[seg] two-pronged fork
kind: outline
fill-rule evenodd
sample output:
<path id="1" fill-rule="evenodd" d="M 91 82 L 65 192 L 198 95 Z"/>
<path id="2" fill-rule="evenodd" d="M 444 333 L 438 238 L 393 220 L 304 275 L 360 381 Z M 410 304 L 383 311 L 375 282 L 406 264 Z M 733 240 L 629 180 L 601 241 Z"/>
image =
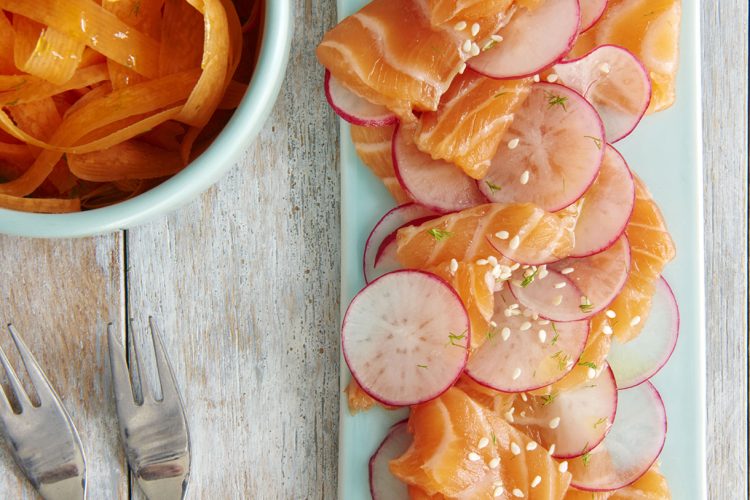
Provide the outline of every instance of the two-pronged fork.
<path id="1" fill-rule="evenodd" d="M 126 360 L 125 349 L 116 336 L 110 323 L 108 329 L 108 335 L 112 375 L 121 437 L 124 444 L 129 465 L 144 493 L 150 500 L 179 500 L 183 498 L 187 489 L 190 466 L 190 448 L 188 428 L 179 392 L 169 360 L 166 355 L 155 321 L 149 317 L 150 327 L 162 397 L 158 401 L 147 384 L 143 382 L 143 366 L 137 345 L 133 338 L 135 365 L 143 401 L 136 400 Z"/>
<path id="2" fill-rule="evenodd" d="M 21 413 L 15 413 L 9 400 L 0 387 L 0 427 L 16 462 L 42 497 L 48 500 L 81 500 L 85 498 L 86 486 L 86 465 L 81 443 L 77 431 L 59 398 L 31 353 L 12 325 L 8 325 L 13 340 L 19 352 L 39 399 L 39 406 L 33 405 L 4 352 L 0 347 L 0 362 L 5 370 L 12 391 Z"/>

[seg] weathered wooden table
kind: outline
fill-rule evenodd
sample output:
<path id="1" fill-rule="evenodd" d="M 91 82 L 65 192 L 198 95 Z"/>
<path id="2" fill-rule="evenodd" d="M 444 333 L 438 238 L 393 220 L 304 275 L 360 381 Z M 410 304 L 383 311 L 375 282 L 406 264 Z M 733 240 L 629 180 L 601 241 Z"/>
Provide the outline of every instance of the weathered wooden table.
<path id="1" fill-rule="evenodd" d="M 158 318 L 184 394 L 192 433 L 193 463 L 190 498 L 335 498 L 338 400 L 339 236 L 338 128 L 321 92 L 322 71 L 315 65 L 314 48 L 324 30 L 335 21 L 335 1 L 297 0 L 295 38 L 286 83 L 274 112 L 258 140 L 249 146 L 236 169 L 202 197 L 171 216 L 131 230 L 97 238 L 66 241 L 45 241 L 0 237 L 0 322 L 14 322 L 42 363 L 77 424 L 88 456 L 89 499 L 142 498 L 136 486 L 129 485 L 126 463 L 118 442 L 107 356 L 105 324 L 113 320 L 124 338 L 124 318 L 135 317 L 136 330 L 144 330 L 148 314 Z M 708 323 L 708 427 L 710 499 L 747 498 L 747 148 L 747 4 L 741 0 L 703 3 L 706 258 Z M 36 498 L 4 447 L 0 448 L 0 499 Z M 8 335 L 0 332 L 0 344 L 15 355 Z"/>

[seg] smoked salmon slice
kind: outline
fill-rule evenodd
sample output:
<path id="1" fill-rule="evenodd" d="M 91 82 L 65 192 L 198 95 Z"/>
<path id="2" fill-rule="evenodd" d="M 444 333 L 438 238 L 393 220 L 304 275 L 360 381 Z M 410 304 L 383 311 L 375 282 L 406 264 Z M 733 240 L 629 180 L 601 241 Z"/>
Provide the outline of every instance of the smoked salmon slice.
<path id="1" fill-rule="evenodd" d="M 375 104 L 386 106 L 406 122 L 414 122 L 416 118 L 413 112 L 436 110 L 441 97 L 448 89 L 453 79 L 465 66 L 465 61 L 480 51 L 479 44 L 487 40 L 505 22 L 501 13 L 505 12 L 505 2 L 499 2 L 497 15 L 483 18 L 462 29 L 450 24 L 433 25 L 431 8 L 427 0 L 375 0 L 345 19 L 325 34 L 317 49 L 317 57 L 336 79 L 351 91 Z M 444 2 L 433 2 L 436 9 Z"/>
<path id="2" fill-rule="evenodd" d="M 561 499 L 567 489 L 571 477 L 564 467 L 549 456 L 548 452 L 493 412 L 475 401 L 459 388 L 453 387 L 437 399 L 425 404 L 413 407 L 409 420 L 409 428 L 415 438 L 411 446 L 402 456 L 390 462 L 391 472 L 407 484 L 418 488 L 427 495 L 442 495 L 449 498 L 477 500 L 499 498 Z"/>
<path id="3" fill-rule="evenodd" d="M 398 204 L 402 204 L 412 201 L 410 197 L 403 189 L 396 176 L 394 169 L 392 150 L 392 142 L 395 126 L 391 125 L 379 127 L 368 127 L 351 125 L 351 138 L 359 157 L 384 184 Z"/>
<path id="4" fill-rule="evenodd" d="M 532 79 L 510 80 L 496 80 L 482 76 L 468 69 L 464 74 L 457 76 L 448 90 L 442 97 L 437 111 L 423 113 L 420 117 L 415 136 L 415 142 L 420 150 L 431 155 L 433 159 L 441 159 L 456 164 L 469 176 L 476 179 L 482 179 L 486 174 L 506 131 L 513 120 L 513 116 L 528 95 L 532 84 Z"/>
<path id="5" fill-rule="evenodd" d="M 571 487 L 565 495 L 564 500 L 670 500 L 672 497 L 666 478 L 662 475 L 656 466 L 654 466 L 640 478 L 632 484 L 618 490 L 607 492 L 589 492 L 575 489 Z"/>
<path id="6" fill-rule="evenodd" d="M 431 14 L 430 18 L 433 25 L 438 25 L 450 23 L 466 23 L 465 29 L 471 29 L 469 23 L 497 16 L 503 16 L 510 17 L 508 10 L 513 4 L 513 0 L 428 0 L 429 9 Z"/>

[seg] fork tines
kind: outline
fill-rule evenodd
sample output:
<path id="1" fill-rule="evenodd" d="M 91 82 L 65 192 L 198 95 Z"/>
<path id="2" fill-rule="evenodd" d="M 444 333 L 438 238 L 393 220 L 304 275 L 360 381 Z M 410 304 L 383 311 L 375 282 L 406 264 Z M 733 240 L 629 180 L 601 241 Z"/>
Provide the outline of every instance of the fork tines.
<path id="1" fill-rule="evenodd" d="M 190 444 L 187 424 L 182 402 L 171 365 L 167 356 L 155 321 L 149 317 L 149 323 L 162 397 L 158 400 L 144 379 L 143 365 L 136 339 L 132 338 L 135 363 L 134 371 L 138 376 L 138 381 L 132 383 L 126 359 L 126 350 L 117 338 L 112 325 L 108 325 L 108 336 L 112 377 L 121 437 L 125 448 L 129 465 L 143 491 L 149 499 L 169 500 L 183 498 L 187 488 L 190 468 Z M 136 392 L 142 394 L 142 398 L 135 399 Z M 131 326 L 131 337 L 135 334 Z"/>
<path id="2" fill-rule="evenodd" d="M 46 499 L 84 499 L 86 489 L 86 464 L 79 435 L 68 414 L 44 373 L 31 353 L 12 325 L 7 325 L 39 400 L 38 406 L 32 403 L 2 348 L 0 346 L 0 363 L 4 369 L 19 411 L 15 411 L 6 394 L 0 388 L 0 429 L 16 462 L 38 492 Z"/>

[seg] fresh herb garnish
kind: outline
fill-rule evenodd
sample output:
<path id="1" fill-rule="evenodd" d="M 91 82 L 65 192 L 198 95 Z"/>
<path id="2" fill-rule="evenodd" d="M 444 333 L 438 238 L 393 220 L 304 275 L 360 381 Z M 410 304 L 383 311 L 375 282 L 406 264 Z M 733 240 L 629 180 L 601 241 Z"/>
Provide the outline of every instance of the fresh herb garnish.
<path id="1" fill-rule="evenodd" d="M 582 297 L 582 302 L 579 306 L 580 310 L 585 313 L 591 312 L 593 309 L 593 305 L 588 298 L 588 297 L 583 296 L 585 297 Z"/>
<path id="2" fill-rule="evenodd" d="M 567 111 L 566 104 L 568 100 L 568 97 L 564 96 L 557 95 L 550 92 L 545 92 L 545 95 L 547 98 L 548 105 L 550 108 L 554 106 L 559 106 L 565 111 Z"/>
<path id="3" fill-rule="evenodd" d="M 579 362 L 578 365 L 581 366 L 587 367 L 595 370 L 597 369 L 597 365 L 595 363 L 588 361 L 582 361 L 584 362 Z"/>
<path id="4" fill-rule="evenodd" d="M 492 183 L 493 182 L 487 181 L 485 181 L 486 184 L 490 190 L 494 193 L 502 189 L 502 187 Z"/>
<path id="5" fill-rule="evenodd" d="M 539 272 L 539 271 L 538 267 L 537 269 L 533 271 L 534 272 L 524 277 L 525 278 L 521 281 L 520 286 L 524 288 L 526 287 L 532 283 Z"/>
<path id="6" fill-rule="evenodd" d="M 585 135 L 584 138 L 588 138 L 594 141 L 595 144 L 598 150 L 602 148 L 602 140 L 599 138 L 592 136 Z"/>
<path id="7" fill-rule="evenodd" d="M 600 425 L 604 424 L 607 422 L 607 418 L 605 417 L 603 417 L 599 419 L 594 423 L 593 427 L 596 428 Z"/>
<path id="8" fill-rule="evenodd" d="M 550 345 L 554 346 L 557 342 L 559 338 L 559 333 L 557 329 L 556 325 L 553 321 L 551 324 L 554 334 Z"/>
<path id="9" fill-rule="evenodd" d="M 562 351 L 558 351 L 552 355 L 552 359 L 556 359 L 558 363 L 558 368 L 561 372 L 567 367 L 569 360 L 569 356 Z"/>
<path id="10" fill-rule="evenodd" d="M 494 98 L 498 98 L 502 96 L 511 93 L 507 91 L 502 91 L 504 92 L 500 92 L 494 95 Z"/>
<path id="11" fill-rule="evenodd" d="M 466 338 L 467 332 L 465 331 L 460 334 L 455 334 L 451 332 L 449 332 L 449 345 L 455 346 L 458 347 L 465 348 L 465 346 L 457 342 L 462 340 Z"/>
<path id="12" fill-rule="evenodd" d="M 586 453 L 582 455 L 582 461 L 584 465 L 584 466 L 588 466 L 589 462 L 591 457 L 589 452 L 586 452 Z"/>
<path id="13" fill-rule="evenodd" d="M 542 406 L 546 406 L 552 403 L 557 397 L 559 393 L 556 391 L 548 395 L 545 395 L 541 396 L 542 402 Z"/>
<path id="14" fill-rule="evenodd" d="M 420 364 L 415 365 L 420 368 L 421 368 L 425 369 L 429 367 L 426 365 Z"/>
<path id="15" fill-rule="evenodd" d="M 453 236 L 453 233 L 449 231 L 434 228 L 427 231 L 436 241 L 441 241 L 450 237 Z"/>

